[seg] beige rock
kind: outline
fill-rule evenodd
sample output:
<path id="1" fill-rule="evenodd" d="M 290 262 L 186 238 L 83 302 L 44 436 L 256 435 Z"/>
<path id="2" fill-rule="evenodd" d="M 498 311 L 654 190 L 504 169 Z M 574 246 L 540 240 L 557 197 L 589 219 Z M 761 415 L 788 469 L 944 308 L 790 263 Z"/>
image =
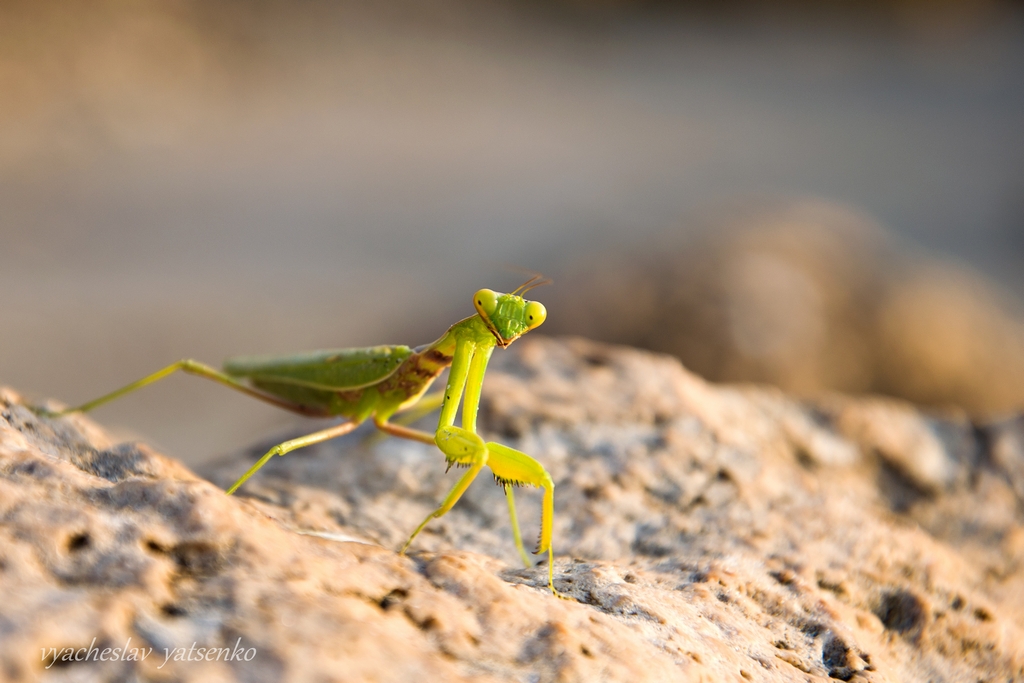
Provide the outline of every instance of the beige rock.
<path id="1" fill-rule="evenodd" d="M 534 338 L 496 356 L 486 382 L 482 421 L 488 435 L 539 457 L 556 480 L 556 584 L 571 600 L 557 600 L 546 590 L 546 567 L 518 567 L 500 488 L 479 480 L 450 514 L 428 526 L 406 559 L 394 551 L 454 482 L 435 448 L 361 433 L 274 459 L 233 498 L 222 490 L 273 443 L 260 444 L 215 466 L 206 481 L 141 444 L 114 444 L 88 418 L 38 419 L 8 390 L 0 399 L 0 678 L 13 681 L 50 680 L 787 681 L 825 680 L 904 681 L 1024 680 L 1024 418 L 983 425 L 921 413 L 896 402 L 839 397 L 808 404 L 767 388 L 708 385 L 668 357 L 584 341 Z M 67 655 L 126 645 L 153 650 L 141 661 L 61 661 Z M 533 490 L 516 491 L 525 534 L 536 533 L 539 498 Z M 225 662 L 219 648 L 237 648 L 243 658 Z"/>

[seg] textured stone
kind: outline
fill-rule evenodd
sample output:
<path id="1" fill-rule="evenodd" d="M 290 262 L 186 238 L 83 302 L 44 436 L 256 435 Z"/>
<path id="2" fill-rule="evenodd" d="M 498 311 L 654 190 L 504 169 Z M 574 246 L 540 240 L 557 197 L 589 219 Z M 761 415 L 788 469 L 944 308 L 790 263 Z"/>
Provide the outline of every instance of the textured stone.
<path id="1" fill-rule="evenodd" d="M 406 558 L 394 552 L 454 481 L 435 448 L 363 432 L 274 459 L 233 498 L 222 490 L 274 443 L 258 444 L 209 468 L 207 481 L 141 444 L 116 444 L 82 415 L 53 421 L 34 417 L 9 390 L 0 399 L 0 677 L 9 680 L 376 680 L 659 681 L 814 680 L 913 681 L 1024 680 L 1024 419 L 977 425 L 962 417 L 926 415 L 896 401 L 840 397 L 800 402 L 769 388 L 709 385 L 666 356 L 578 340 L 525 339 L 496 356 L 486 382 L 481 420 L 487 435 L 538 456 L 556 480 L 555 583 L 571 600 L 559 601 L 546 590 L 547 568 L 518 566 L 501 490 L 482 476 L 450 514 L 428 526 Z M 121 647 L 130 638 L 132 647 L 155 648 L 143 661 L 55 662 L 52 648 Z M 254 649 L 251 661 L 165 661 L 165 649 L 234 646 Z M 524 534 L 537 532 L 539 496 L 532 490 L 516 489 Z"/>

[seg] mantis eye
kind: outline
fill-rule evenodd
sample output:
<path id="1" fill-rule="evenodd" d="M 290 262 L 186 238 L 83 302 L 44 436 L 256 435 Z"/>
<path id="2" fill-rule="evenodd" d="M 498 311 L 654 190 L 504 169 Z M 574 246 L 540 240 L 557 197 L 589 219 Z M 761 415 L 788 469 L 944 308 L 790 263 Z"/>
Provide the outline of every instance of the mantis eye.
<path id="1" fill-rule="evenodd" d="M 489 289 L 481 289 L 474 295 L 474 305 L 479 314 L 489 320 L 497 308 L 497 293 Z"/>
<path id="2" fill-rule="evenodd" d="M 540 302 L 530 301 L 525 308 L 525 321 L 529 329 L 533 329 L 541 325 L 546 320 L 546 308 Z"/>

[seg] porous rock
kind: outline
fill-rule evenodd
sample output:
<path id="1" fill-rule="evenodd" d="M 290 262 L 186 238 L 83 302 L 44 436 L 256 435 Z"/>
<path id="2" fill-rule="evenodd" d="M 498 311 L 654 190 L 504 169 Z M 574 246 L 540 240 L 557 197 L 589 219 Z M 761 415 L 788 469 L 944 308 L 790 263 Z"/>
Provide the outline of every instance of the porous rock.
<path id="1" fill-rule="evenodd" d="M 271 461 L 233 497 L 222 491 L 272 444 L 261 444 L 220 462 L 201 477 L 141 444 L 116 444 L 86 418 L 39 419 L 12 390 L 0 395 L 0 675 L 5 680 L 753 681 L 827 680 L 900 681 L 1024 680 L 1024 418 L 979 425 L 962 417 L 927 415 L 896 401 L 835 396 L 811 403 L 768 388 L 709 385 L 669 357 L 584 341 L 535 338 L 496 355 L 485 384 L 482 423 L 488 437 L 531 453 L 547 466 L 556 482 L 555 585 L 569 600 L 557 600 L 547 589 L 547 568 L 517 566 L 503 493 L 483 476 L 449 514 L 427 526 L 406 558 L 394 552 L 455 481 L 434 447 L 361 432 Z M 530 489 L 516 489 L 525 535 L 537 529 L 539 496 Z M 152 648 L 146 658 L 131 659 L 132 648 Z"/>

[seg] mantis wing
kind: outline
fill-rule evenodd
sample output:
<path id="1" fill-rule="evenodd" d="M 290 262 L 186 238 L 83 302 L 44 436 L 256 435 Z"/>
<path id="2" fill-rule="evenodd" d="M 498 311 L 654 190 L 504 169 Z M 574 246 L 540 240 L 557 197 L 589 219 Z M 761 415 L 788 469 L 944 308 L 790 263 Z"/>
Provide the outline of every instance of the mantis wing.
<path id="1" fill-rule="evenodd" d="M 253 381 L 300 386 L 315 389 L 333 391 L 358 389 L 378 383 L 395 372 L 404 360 L 414 353 L 409 346 L 384 346 L 314 351 L 305 353 L 282 356 L 248 356 L 229 359 L 224 364 L 225 373 L 234 377 L 248 378 Z"/>

